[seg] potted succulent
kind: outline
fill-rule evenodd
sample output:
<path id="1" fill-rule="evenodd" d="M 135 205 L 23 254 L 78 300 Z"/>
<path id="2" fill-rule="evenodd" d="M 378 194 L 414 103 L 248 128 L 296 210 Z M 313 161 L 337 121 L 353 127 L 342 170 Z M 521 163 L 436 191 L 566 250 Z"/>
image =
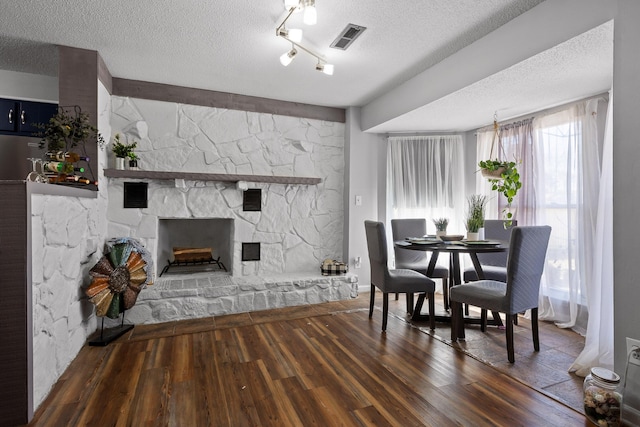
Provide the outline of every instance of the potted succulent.
<path id="1" fill-rule="evenodd" d="M 135 155 L 134 151 L 137 145 L 137 141 L 134 141 L 130 144 L 125 144 L 120 141 L 120 133 L 114 134 L 112 150 L 116 157 L 116 169 L 124 170 L 125 159 L 129 158 L 131 161 L 135 161 L 137 167 L 137 161 L 138 157 Z"/>
<path id="2" fill-rule="evenodd" d="M 476 194 L 468 197 L 467 202 L 468 206 L 465 224 L 467 231 L 467 240 L 474 241 L 479 240 L 479 232 L 484 224 L 484 212 L 486 204 L 486 196 Z"/>
<path id="3" fill-rule="evenodd" d="M 492 186 L 492 190 L 504 195 L 507 201 L 507 205 L 503 210 L 503 217 L 506 227 L 510 226 L 513 219 L 513 214 L 510 210 L 511 205 L 518 191 L 522 186 L 519 173 L 515 162 L 511 162 L 496 160 L 480 161 L 478 165 L 481 169 L 483 176 L 487 177 Z"/>
<path id="4" fill-rule="evenodd" d="M 448 222 L 449 222 L 448 218 L 437 218 L 432 220 L 436 228 L 436 237 L 439 238 L 446 235 L 447 231 Z"/>

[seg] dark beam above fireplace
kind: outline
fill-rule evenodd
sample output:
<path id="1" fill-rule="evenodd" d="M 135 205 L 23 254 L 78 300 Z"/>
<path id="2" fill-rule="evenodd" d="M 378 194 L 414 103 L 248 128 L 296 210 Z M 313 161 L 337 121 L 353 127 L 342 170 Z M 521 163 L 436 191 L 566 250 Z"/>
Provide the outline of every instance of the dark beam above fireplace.
<path id="1" fill-rule="evenodd" d="M 216 174 L 210 173 L 188 172 L 147 171 L 143 170 L 128 170 L 104 169 L 104 176 L 111 178 L 146 179 L 155 180 L 169 180 L 182 179 L 192 181 L 205 181 L 236 182 L 240 181 L 266 183 L 312 185 L 318 184 L 322 182 L 322 178 L 310 177 L 276 176 L 262 175 L 232 174 Z"/>

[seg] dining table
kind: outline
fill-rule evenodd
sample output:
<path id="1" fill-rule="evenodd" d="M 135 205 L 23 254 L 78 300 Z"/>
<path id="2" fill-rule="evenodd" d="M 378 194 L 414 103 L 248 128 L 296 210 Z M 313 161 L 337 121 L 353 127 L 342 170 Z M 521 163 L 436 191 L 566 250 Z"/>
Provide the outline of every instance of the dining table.
<path id="1" fill-rule="evenodd" d="M 431 252 L 426 272 L 428 277 L 432 275 L 438 260 L 440 253 L 449 253 L 449 272 L 450 282 L 443 281 L 443 297 L 445 311 L 449 312 L 449 287 L 461 284 L 460 254 L 467 254 L 471 260 L 479 280 L 484 280 L 485 276 L 480 262 L 478 258 L 478 253 L 505 252 L 509 251 L 508 242 L 502 241 L 485 240 L 471 241 L 467 240 L 445 241 L 429 236 L 410 238 L 394 242 L 395 247 L 409 250 L 426 251 Z M 429 320 L 431 314 L 422 314 L 421 310 L 427 293 L 420 293 L 414 307 L 411 319 L 415 321 Z M 499 326 L 503 324 L 498 312 L 492 312 L 492 320 L 487 320 L 488 324 Z M 450 313 L 443 315 L 434 315 L 437 322 L 451 322 L 451 317 Z M 479 324 L 482 319 L 465 315 L 464 322 L 472 324 Z M 407 296 L 412 299 L 412 296 Z"/>

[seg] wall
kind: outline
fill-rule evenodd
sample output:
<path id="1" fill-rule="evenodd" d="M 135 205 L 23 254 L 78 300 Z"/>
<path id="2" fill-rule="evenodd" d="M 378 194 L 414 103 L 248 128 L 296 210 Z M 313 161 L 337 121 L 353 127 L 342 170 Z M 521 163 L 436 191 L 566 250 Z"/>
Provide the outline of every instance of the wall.
<path id="1" fill-rule="evenodd" d="M 380 188 L 384 183 L 386 175 L 386 137 L 383 135 L 363 133 L 360 128 L 360 108 L 352 107 L 347 110 L 347 136 L 345 150 L 345 158 L 348 165 L 347 173 L 349 184 L 347 194 L 345 198 L 345 214 L 347 218 L 344 234 L 347 254 L 351 270 L 358 275 L 359 290 L 368 291 L 370 287 L 370 268 L 364 228 L 364 220 L 377 220 L 384 221 L 385 198 L 380 199 L 380 193 L 384 194 L 384 187 Z M 361 268 L 355 269 L 355 257 L 361 257 Z M 356 196 L 360 196 L 362 205 L 356 205 Z"/>
<path id="2" fill-rule="evenodd" d="M 613 211 L 614 253 L 614 345 L 615 371 L 623 376 L 626 362 L 626 337 L 640 339 L 640 309 L 640 287 L 638 283 L 638 254 L 640 254 L 640 229 L 635 225 L 635 220 L 640 214 L 640 150 L 638 144 L 638 112 L 640 108 L 640 52 L 637 45 L 640 38 L 640 3 L 635 0 L 618 0 L 618 11 L 614 24 L 614 40 L 613 123 L 614 203 Z"/>
<path id="3" fill-rule="evenodd" d="M 325 121 L 113 96 L 112 131 L 121 133 L 126 141 L 138 140 L 139 167 L 144 170 L 313 177 L 320 177 L 323 181 L 317 185 L 292 185 L 248 183 L 249 188 L 263 188 L 263 206 L 261 212 L 242 212 L 242 194 L 233 183 L 208 182 L 188 183 L 177 189 L 174 182 L 152 182 L 149 188 L 149 209 L 122 209 L 122 180 L 110 180 L 109 235 L 114 237 L 127 236 L 138 238 L 154 255 L 157 251 L 157 218 L 229 218 L 235 220 L 233 276 L 244 276 L 301 272 L 319 272 L 319 266 L 324 258 L 341 259 L 343 255 L 344 124 Z M 261 242 L 261 260 L 257 262 L 241 262 L 241 242 Z"/>
<path id="4" fill-rule="evenodd" d="M 96 330 L 97 324 L 93 306 L 85 297 L 82 289 L 89 281 L 88 270 L 101 258 L 106 232 L 105 214 L 107 201 L 105 191 L 100 191 L 97 198 L 72 197 L 37 194 L 32 196 L 31 207 L 32 237 L 32 287 L 34 378 L 34 407 L 39 406 L 57 380 L 84 345 L 88 337 Z M 99 98 L 102 114 L 99 123 L 100 131 L 108 135 L 108 124 L 103 113 L 108 110 L 109 95 L 100 83 L 99 88 Z M 105 152 L 101 152 L 99 161 L 102 165 L 106 160 Z"/>
<path id="5" fill-rule="evenodd" d="M 34 101 L 58 102 L 58 78 L 54 77 L 17 72 L 5 70 L 0 70 L 0 97 Z"/>

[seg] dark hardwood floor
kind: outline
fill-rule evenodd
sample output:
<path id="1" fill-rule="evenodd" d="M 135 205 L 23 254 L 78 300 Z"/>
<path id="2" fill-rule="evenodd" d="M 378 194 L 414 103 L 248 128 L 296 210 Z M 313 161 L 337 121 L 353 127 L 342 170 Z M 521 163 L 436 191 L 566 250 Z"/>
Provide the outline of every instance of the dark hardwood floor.
<path id="1" fill-rule="evenodd" d="M 152 325 L 140 325 L 107 347 L 84 347 L 58 382 L 29 425 L 36 426 L 326 426 L 589 426 L 580 409 L 550 397 L 564 378 L 557 376 L 556 383 L 541 387 L 554 379 L 546 365 L 565 364 L 565 358 L 553 353 L 540 357 L 563 338 L 541 325 L 541 352 L 534 356 L 526 319 L 517 325 L 516 362 L 512 367 L 502 365 L 506 360 L 503 331 L 494 328 L 483 334 L 473 327 L 467 328 L 467 342 L 452 347 L 448 342 L 449 325 L 438 323 L 434 333 L 427 333 L 429 325 L 411 324 L 404 314 L 405 298 L 390 303 L 391 314 L 386 334 L 381 332 L 380 300 L 372 320 L 368 318 L 368 292 L 353 300 Z M 536 377 L 547 377 L 544 383 L 536 384 Z"/>

